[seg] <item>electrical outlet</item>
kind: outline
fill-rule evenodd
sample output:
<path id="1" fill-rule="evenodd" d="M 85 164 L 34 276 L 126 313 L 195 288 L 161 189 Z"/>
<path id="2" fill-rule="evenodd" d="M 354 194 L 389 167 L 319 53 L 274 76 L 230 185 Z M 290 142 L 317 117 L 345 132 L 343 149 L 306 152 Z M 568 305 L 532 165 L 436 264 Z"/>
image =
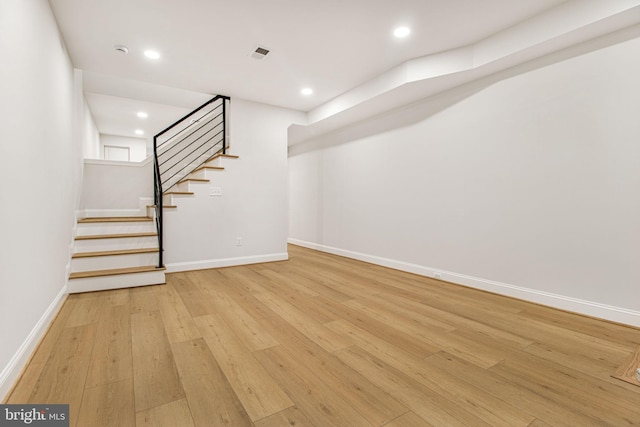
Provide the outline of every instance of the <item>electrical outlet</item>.
<path id="1" fill-rule="evenodd" d="M 211 186 L 209 195 L 212 196 L 222 196 L 222 191 L 221 187 L 212 187 Z"/>
<path id="2" fill-rule="evenodd" d="M 242 246 L 242 237 L 237 237 L 236 242 L 236 246 Z"/>
<path id="3" fill-rule="evenodd" d="M 438 279 L 442 279 L 442 273 L 438 272 L 434 272 L 434 278 Z"/>

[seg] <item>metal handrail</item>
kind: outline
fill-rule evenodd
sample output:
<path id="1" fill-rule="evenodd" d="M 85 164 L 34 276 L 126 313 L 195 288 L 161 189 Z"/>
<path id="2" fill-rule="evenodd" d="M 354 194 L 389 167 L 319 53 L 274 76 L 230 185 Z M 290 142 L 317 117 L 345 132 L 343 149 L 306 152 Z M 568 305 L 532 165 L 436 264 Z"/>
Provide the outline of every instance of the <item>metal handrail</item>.
<path id="1" fill-rule="evenodd" d="M 229 96 L 218 95 L 184 116 L 154 136 L 153 141 L 154 167 L 154 191 L 155 219 L 157 231 L 159 252 L 158 259 L 158 268 L 164 267 L 163 258 L 163 194 L 178 182 L 171 183 L 172 178 L 183 172 L 185 176 L 208 161 L 218 153 L 226 154 L 227 142 L 226 138 L 227 102 L 231 100 Z M 158 145 L 158 138 L 190 119 L 205 108 L 221 99 L 221 104 L 215 107 L 163 142 Z M 197 155 L 195 159 L 200 159 L 207 151 L 212 150 L 222 142 L 222 147 L 214 153 L 200 161 L 184 166 L 176 172 L 169 172 L 203 147 L 207 146 L 202 154 Z M 219 126 L 223 126 L 220 130 L 195 148 L 196 143 Z M 193 148 L 188 154 L 170 165 L 165 167 L 168 162 L 184 151 Z M 178 151 L 160 163 L 159 158 L 175 147 Z M 203 123 L 200 122 L 203 118 L 217 110 L 221 106 L 222 112 L 214 115 L 211 119 Z M 191 141 L 186 141 L 200 129 L 205 129 L 204 133 Z M 216 124 L 209 129 L 205 127 L 221 116 L 221 122 Z M 174 139 L 171 146 L 160 153 L 160 148 Z M 192 130 L 188 135 L 177 138 L 187 130 Z M 169 178 L 163 179 L 164 173 L 173 173 Z M 207 145 L 215 139 L 213 144 Z"/>

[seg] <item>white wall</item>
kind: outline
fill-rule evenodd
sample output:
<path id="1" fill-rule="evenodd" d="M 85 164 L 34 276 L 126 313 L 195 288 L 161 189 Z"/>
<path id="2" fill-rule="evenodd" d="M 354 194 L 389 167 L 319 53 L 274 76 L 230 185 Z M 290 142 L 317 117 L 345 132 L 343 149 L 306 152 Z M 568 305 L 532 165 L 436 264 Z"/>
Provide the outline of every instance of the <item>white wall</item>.
<path id="1" fill-rule="evenodd" d="M 86 159 L 84 167 L 84 177 L 82 185 L 82 195 L 80 206 L 83 216 L 90 216 L 109 215 L 105 212 L 101 213 L 97 211 L 139 210 L 140 198 L 153 198 L 153 164 L 152 159 L 139 163 L 110 161 Z M 132 215 L 136 215 L 136 212 L 128 212 Z M 118 215 L 115 211 L 110 215 Z"/>
<path id="2" fill-rule="evenodd" d="M 143 138 L 136 138 L 105 134 L 100 134 L 100 159 L 104 159 L 104 145 L 129 148 L 130 158 L 129 162 L 142 162 L 147 156 L 147 140 Z"/>
<path id="3" fill-rule="evenodd" d="M 430 111 L 429 101 L 313 141 L 290 149 L 290 238 L 301 244 L 428 275 L 441 270 L 444 279 L 640 326 L 640 261 L 640 119 L 640 42 L 639 38 L 501 81 L 461 97 L 454 91 L 438 99 L 439 106 L 407 126 L 405 118 L 418 111 Z M 372 133 L 365 129 L 390 118 L 403 126 Z"/>
<path id="4" fill-rule="evenodd" d="M 165 261 L 169 271 L 204 268 L 277 259 L 287 256 L 288 216 L 287 161 L 287 127 L 293 123 L 301 123 L 306 119 L 303 113 L 232 98 L 230 105 L 230 153 L 241 157 L 236 160 L 226 159 L 223 164 L 225 171 L 210 173 L 211 184 L 194 184 L 191 189 L 196 193 L 195 197 L 182 197 L 176 202 L 178 209 L 165 211 Z M 210 197 L 209 192 L 211 187 L 221 187 L 222 197 Z M 236 246 L 236 237 L 243 237 L 243 246 Z"/>
<path id="5" fill-rule="evenodd" d="M 82 98 L 83 104 L 83 140 L 84 158 L 89 159 L 100 159 L 100 136 L 97 130 L 93 117 L 84 97 Z"/>
<path id="6" fill-rule="evenodd" d="M 0 399 L 5 395 L 20 371 L 63 299 L 67 274 L 65 266 L 69 261 L 69 250 L 82 173 L 82 142 L 74 130 L 74 82 L 73 69 L 59 33 L 47 0 L 0 1 L 0 55 L 2 59 L 0 70 L 0 156 L 2 163 L 0 178 L 3 185 L 3 202 L 0 211 L 0 366 Z"/>
<path id="7" fill-rule="evenodd" d="M 94 118 L 84 95 L 83 85 L 84 75 L 83 71 L 79 69 L 73 69 L 74 79 L 74 123 L 76 138 L 82 141 L 83 157 L 91 159 L 98 159 L 100 151 L 99 139 L 99 135 Z"/>

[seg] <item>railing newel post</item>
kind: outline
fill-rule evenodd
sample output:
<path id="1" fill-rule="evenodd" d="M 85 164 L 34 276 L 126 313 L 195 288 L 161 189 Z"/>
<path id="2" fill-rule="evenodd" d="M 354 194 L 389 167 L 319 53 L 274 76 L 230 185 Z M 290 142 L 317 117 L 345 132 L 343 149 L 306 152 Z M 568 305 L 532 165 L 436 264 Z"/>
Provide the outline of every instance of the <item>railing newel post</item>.
<path id="1" fill-rule="evenodd" d="M 223 141 L 222 148 L 222 155 L 226 154 L 226 129 L 227 131 L 226 124 L 226 105 L 227 101 L 223 97 L 222 102 L 222 122 L 223 126 L 222 143 Z"/>

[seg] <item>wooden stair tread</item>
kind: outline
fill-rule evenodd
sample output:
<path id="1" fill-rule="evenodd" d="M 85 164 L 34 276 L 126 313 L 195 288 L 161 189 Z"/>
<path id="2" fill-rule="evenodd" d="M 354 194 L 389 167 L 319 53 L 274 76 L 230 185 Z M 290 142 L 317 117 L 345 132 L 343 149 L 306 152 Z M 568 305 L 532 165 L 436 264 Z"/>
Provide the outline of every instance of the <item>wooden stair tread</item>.
<path id="1" fill-rule="evenodd" d="M 105 222 L 109 223 L 114 222 L 146 222 L 153 221 L 153 218 L 149 217 L 139 216 L 132 217 L 89 217 L 83 218 L 78 220 L 78 223 L 100 223 Z"/>
<path id="2" fill-rule="evenodd" d="M 212 160 L 221 157 L 228 158 L 237 159 L 240 157 L 236 155 L 224 154 L 216 154 L 210 159 Z"/>
<path id="3" fill-rule="evenodd" d="M 128 274 L 132 274 L 150 272 L 165 270 L 165 267 L 159 268 L 154 265 L 150 266 L 145 266 L 124 268 L 103 270 L 99 270 L 79 272 L 74 272 L 69 275 L 69 279 L 89 278 L 94 277 L 99 277 L 115 275 Z"/>
<path id="4" fill-rule="evenodd" d="M 190 192 L 174 191 L 170 191 L 172 192 L 167 192 L 162 195 L 193 195 L 194 193 L 195 192 Z"/>
<path id="5" fill-rule="evenodd" d="M 216 166 L 201 166 L 197 168 L 192 172 L 196 172 L 202 170 L 208 170 L 206 169 L 213 170 L 224 170 L 224 167 Z"/>
<path id="6" fill-rule="evenodd" d="M 86 235 L 76 236 L 74 240 L 91 240 L 95 239 L 116 238 L 125 238 L 148 237 L 156 237 L 158 233 L 154 232 L 141 232 L 139 233 L 128 233 L 112 234 L 90 235 Z"/>
<path id="7" fill-rule="evenodd" d="M 200 182 L 204 183 L 209 182 L 211 181 L 209 179 L 195 178 L 187 178 L 179 181 L 178 183 L 193 182 Z"/>
<path id="8" fill-rule="evenodd" d="M 87 252 L 80 252 L 72 254 L 72 258 L 85 258 L 92 257 L 109 256 L 122 255 L 135 254 L 152 253 L 156 253 L 160 250 L 157 248 L 142 248 L 138 249 L 118 250 L 105 251 Z"/>
<path id="9" fill-rule="evenodd" d="M 173 208 L 177 208 L 177 205 L 164 205 L 163 203 L 163 209 L 166 208 L 170 209 Z M 156 208 L 156 205 L 147 205 L 147 208 Z"/>

